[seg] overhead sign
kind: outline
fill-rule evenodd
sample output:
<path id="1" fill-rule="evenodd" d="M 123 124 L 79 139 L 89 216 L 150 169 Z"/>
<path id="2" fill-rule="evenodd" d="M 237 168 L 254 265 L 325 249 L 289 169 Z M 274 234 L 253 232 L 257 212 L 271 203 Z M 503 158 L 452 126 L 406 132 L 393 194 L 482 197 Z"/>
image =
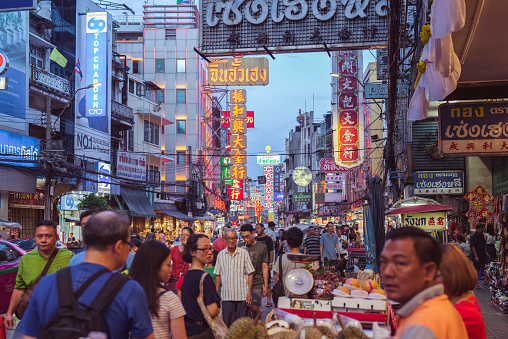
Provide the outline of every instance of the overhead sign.
<path id="1" fill-rule="evenodd" d="M 332 173 L 347 172 L 349 169 L 339 166 L 336 164 L 334 159 L 321 159 L 320 162 L 320 171 L 323 173 Z"/>
<path id="2" fill-rule="evenodd" d="M 89 91 L 93 92 L 86 95 L 86 102 L 85 117 L 90 118 L 99 117 L 103 117 L 107 115 L 107 111 L 108 71 L 107 67 L 108 31 L 108 16 L 107 12 L 92 12 L 86 14 L 86 61 L 85 77 L 87 85 L 100 83 L 103 85 L 94 87 Z"/>
<path id="3" fill-rule="evenodd" d="M 25 167 L 39 167 L 37 161 L 40 154 L 40 140 L 38 139 L 12 132 L 0 129 L 0 164 L 4 164 Z"/>
<path id="4" fill-rule="evenodd" d="M 414 172 L 414 193 L 418 195 L 425 195 L 448 194 L 452 195 L 455 194 L 464 194 L 464 173 L 461 171 L 421 171 L 419 172 Z"/>
<path id="5" fill-rule="evenodd" d="M 420 213 L 406 214 L 402 214 L 402 224 L 405 228 L 405 226 L 412 226 L 420 228 L 426 230 L 446 230 L 446 211 L 440 211 L 438 212 L 430 212 Z"/>
<path id="6" fill-rule="evenodd" d="M 293 202 L 297 203 L 298 202 L 311 202 L 312 200 L 312 193 L 302 192 L 294 192 L 293 195 Z"/>
<path id="7" fill-rule="evenodd" d="M 446 156 L 453 156 L 458 155 L 467 156 L 504 155 L 508 154 L 508 103 L 504 102 L 467 102 L 469 103 L 440 104 L 439 109 L 439 145 L 441 153 Z"/>
<path id="8" fill-rule="evenodd" d="M 257 156 L 257 164 L 260 165 L 271 165 L 269 166 L 279 165 L 280 163 L 280 155 L 272 154 L 262 154 Z"/>
<path id="9" fill-rule="evenodd" d="M 309 1 L 303 0 L 289 1 L 285 0 L 263 1 L 225 0 L 227 1 L 201 0 L 199 8 L 202 12 L 200 18 L 200 49 L 206 54 L 212 55 L 257 54 L 266 54 L 267 50 L 279 53 L 317 51 L 323 51 L 350 48 L 354 49 L 377 48 L 387 45 L 388 38 L 387 1 L 350 0 L 334 1 Z"/>
<path id="10" fill-rule="evenodd" d="M 146 156 L 127 152 L 118 152 L 117 157 L 117 176 L 129 179 L 141 180 L 146 181 Z"/>
<path id="11" fill-rule="evenodd" d="M 388 99 L 388 84 L 374 83 L 365 83 L 364 99 Z M 405 84 L 398 87 L 397 96 L 408 97 L 408 88 Z"/>
<path id="12" fill-rule="evenodd" d="M 268 70 L 269 62 L 267 58 L 263 57 L 256 58 L 238 58 L 216 59 L 211 59 L 207 66 L 207 84 L 211 86 L 244 86 L 267 85 L 269 80 Z"/>
<path id="13" fill-rule="evenodd" d="M 74 211 L 78 211 L 77 205 L 80 203 L 84 196 L 83 194 L 69 193 L 64 195 L 60 198 L 60 210 L 65 210 L 70 211 L 68 210 Z"/>
<path id="14" fill-rule="evenodd" d="M 230 90 L 230 102 L 236 104 L 246 104 L 246 100 L 247 98 L 245 89 L 234 89 Z"/>
<path id="15" fill-rule="evenodd" d="M 96 172 L 98 172 L 98 193 L 108 194 L 110 193 L 111 185 L 110 186 L 111 180 L 111 164 L 99 161 L 98 161 L 95 162 L 96 168 Z"/>
<path id="16" fill-rule="evenodd" d="M 326 175 L 325 180 L 326 181 L 336 182 L 340 182 L 344 181 L 344 175 L 340 174 L 333 174 L 331 175 Z"/>
<path id="17" fill-rule="evenodd" d="M 229 128 L 230 126 L 230 111 L 222 111 L 223 119 L 221 122 L 221 127 L 225 128 Z M 254 128 L 254 111 L 247 111 L 247 115 L 246 119 L 247 123 L 247 128 Z"/>
<path id="18" fill-rule="evenodd" d="M 37 9 L 37 0 L 4 0 L 0 1 L 0 12 L 14 12 L 26 10 L 33 10 Z"/>
<path id="19" fill-rule="evenodd" d="M 339 190 L 343 189 L 343 184 L 341 183 L 326 183 L 325 186 L 326 189 L 329 190 Z"/>

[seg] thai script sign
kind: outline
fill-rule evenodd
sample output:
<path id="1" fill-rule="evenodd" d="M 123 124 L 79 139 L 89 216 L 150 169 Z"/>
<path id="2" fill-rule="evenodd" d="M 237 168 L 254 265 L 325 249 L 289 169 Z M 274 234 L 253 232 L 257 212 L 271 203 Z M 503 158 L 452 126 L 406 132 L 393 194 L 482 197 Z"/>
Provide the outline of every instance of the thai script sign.
<path id="1" fill-rule="evenodd" d="M 414 173 L 414 193 L 418 195 L 455 194 L 464 194 L 464 175 L 462 171 L 422 171 Z"/>
<path id="2" fill-rule="evenodd" d="M 280 164 L 280 155 L 268 154 L 257 155 L 257 164 L 260 165 L 276 165 Z"/>
<path id="3" fill-rule="evenodd" d="M 0 130 L 0 164 L 5 164 L 26 167 L 38 167 L 37 159 L 40 155 L 40 140 L 38 139 L 4 130 Z"/>
<path id="4" fill-rule="evenodd" d="M 332 49 L 380 47 L 386 46 L 388 29 L 387 12 L 387 1 L 353 0 L 330 1 L 324 0 L 277 0 L 269 1 L 257 0 L 253 1 L 237 0 L 216 1 L 212 0 L 201 0 L 200 5 L 202 12 L 200 19 L 200 45 L 203 52 L 212 55 L 231 55 L 240 53 L 259 54 L 266 53 L 266 49 L 279 53 L 285 53 L 297 51 L 324 51 Z"/>
<path id="5" fill-rule="evenodd" d="M 323 173 L 329 173 L 346 172 L 349 170 L 348 169 L 344 167 L 339 166 L 336 164 L 334 159 L 321 159 L 320 162 L 320 171 Z"/>
<path id="6" fill-rule="evenodd" d="M 146 156 L 125 152 L 118 152 L 117 157 L 117 176 L 129 179 L 141 180 L 146 181 Z"/>
<path id="7" fill-rule="evenodd" d="M 294 192 L 293 195 L 293 202 L 311 202 L 312 200 L 312 193 L 308 193 Z"/>
<path id="8" fill-rule="evenodd" d="M 44 189 L 37 189 L 35 194 L 31 193 L 27 193 L 11 192 L 9 198 L 9 204 L 16 204 L 28 206 L 44 206 Z"/>
<path id="9" fill-rule="evenodd" d="M 268 71 L 269 62 L 267 58 L 262 57 L 260 58 L 239 58 L 217 59 L 212 59 L 207 66 L 207 84 L 211 86 L 242 86 L 267 85 L 269 80 Z"/>
<path id="10" fill-rule="evenodd" d="M 508 152 L 508 103 L 504 102 L 470 102 L 468 103 L 444 104 L 439 105 L 439 142 L 440 150 L 445 156 L 466 155 L 464 156 L 485 155 L 506 155 Z"/>
<path id="11" fill-rule="evenodd" d="M 426 230 L 446 230 L 446 212 L 442 211 L 438 212 L 430 212 L 420 213 L 406 214 L 402 214 L 402 224 L 405 228 L 405 226 L 414 226 Z"/>
<path id="12" fill-rule="evenodd" d="M 86 95 L 86 104 L 85 117 L 89 118 L 96 117 L 102 117 L 107 116 L 107 102 L 108 80 L 107 59 L 108 37 L 107 28 L 108 16 L 107 12 L 94 12 L 86 14 L 86 61 L 85 77 L 87 85 L 99 83 L 103 85 L 91 88 L 92 93 Z"/>
<path id="13" fill-rule="evenodd" d="M 337 65 L 337 72 L 339 75 L 337 82 L 337 99 L 338 105 L 335 119 L 333 136 L 334 144 L 334 157 L 337 165 L 347 168 L 352 168 L 361 164 L 362 160 L 362 150 L 363 139 L 360 132 L 362 121 L 360 117 L 357 80 L 359 73 L 359 65 L 358 61 L 359 55 L 357 51 L 342 51 L 338 52 Z"/>

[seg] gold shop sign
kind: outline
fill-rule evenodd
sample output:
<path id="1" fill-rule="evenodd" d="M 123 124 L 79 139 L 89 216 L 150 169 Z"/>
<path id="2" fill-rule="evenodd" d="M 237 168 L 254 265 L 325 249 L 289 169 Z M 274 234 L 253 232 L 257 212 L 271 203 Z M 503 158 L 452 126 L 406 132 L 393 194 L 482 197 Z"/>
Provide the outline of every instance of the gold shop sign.
<path id="1" fill-rule="evenodd" d="M 263 57 L 257 58 L 238 58 L 216 59 L 211 59 L 207 67 L 207 84 L 211 86 L 246 86 L 267 85 L 269 81 L 268 71 L 269 63 L 268 59 Z"/>

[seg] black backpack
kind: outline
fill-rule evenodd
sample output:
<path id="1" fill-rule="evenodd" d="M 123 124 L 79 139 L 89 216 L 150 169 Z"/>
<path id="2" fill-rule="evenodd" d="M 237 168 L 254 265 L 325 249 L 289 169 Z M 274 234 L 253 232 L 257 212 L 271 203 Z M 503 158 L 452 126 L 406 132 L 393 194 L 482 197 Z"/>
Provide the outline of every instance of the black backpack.
<path id="1" fill-rule="evenodd" d="M 102 275 L 110 271 L 106 269 L 101 270 L 92 275 L 76 292 L 73 292 L 72 284 L 71 269 L 68 267 L 58 271 L 56 276 L 58 296 L 59 309 L 44 326 L 40 332 L 38 338 L 41 339 L 77 339 L 81 337 L 87 337 L 90 332 L 95 331 L 107 333 L 106 328 L 101 312 L 113 299 L 123 286 L 130 278 L 123 274 L 117 273 L 113 273 L 98 293 L 92 302 L 88 305 L 78 301 L 80 297 L 93 282 Z"/>

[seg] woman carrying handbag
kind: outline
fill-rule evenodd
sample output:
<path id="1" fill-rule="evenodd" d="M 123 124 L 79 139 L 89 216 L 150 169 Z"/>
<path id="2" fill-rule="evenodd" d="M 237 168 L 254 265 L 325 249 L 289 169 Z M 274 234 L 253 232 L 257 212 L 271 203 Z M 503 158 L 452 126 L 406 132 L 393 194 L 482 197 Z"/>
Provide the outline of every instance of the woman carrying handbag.
<path id="1" fill-rule="evenodd" d="M 186 243 L 182 257 L 184 261 L 190 264 L 190 268 L 184 276 L 181 293 L 181 300 L 186 312 L 186 316 L 184 317 L 186 330 L 189 339 L 220 339 L 224 338 L 228 330 L 224 323 L 219 317 L 220 309 L 220 297 L 217 292 L 213 279 L 209 274 L 204 271 L 205 265 L 213 260 L 213 248 L 209 238 L 203 234 L 194 234 L 189 237 Z"/>
<path id="2" fill-rule="evenodd" d="M 178 281 L 186 272 L 189 268 L 189 265 L 182 259 L 182 255 L 185 246 L 190 236 L 194 233 L 191 227 L 184 227 L 181 231 L 180 236 L 181 244 L 171 248 L 171 253 L 173 262 L 172 265 L 172 269 L 170 277 L 165 285 L 166 288 L 174 293 L 180 295 L 176 288 L 176 285 Z"/>

